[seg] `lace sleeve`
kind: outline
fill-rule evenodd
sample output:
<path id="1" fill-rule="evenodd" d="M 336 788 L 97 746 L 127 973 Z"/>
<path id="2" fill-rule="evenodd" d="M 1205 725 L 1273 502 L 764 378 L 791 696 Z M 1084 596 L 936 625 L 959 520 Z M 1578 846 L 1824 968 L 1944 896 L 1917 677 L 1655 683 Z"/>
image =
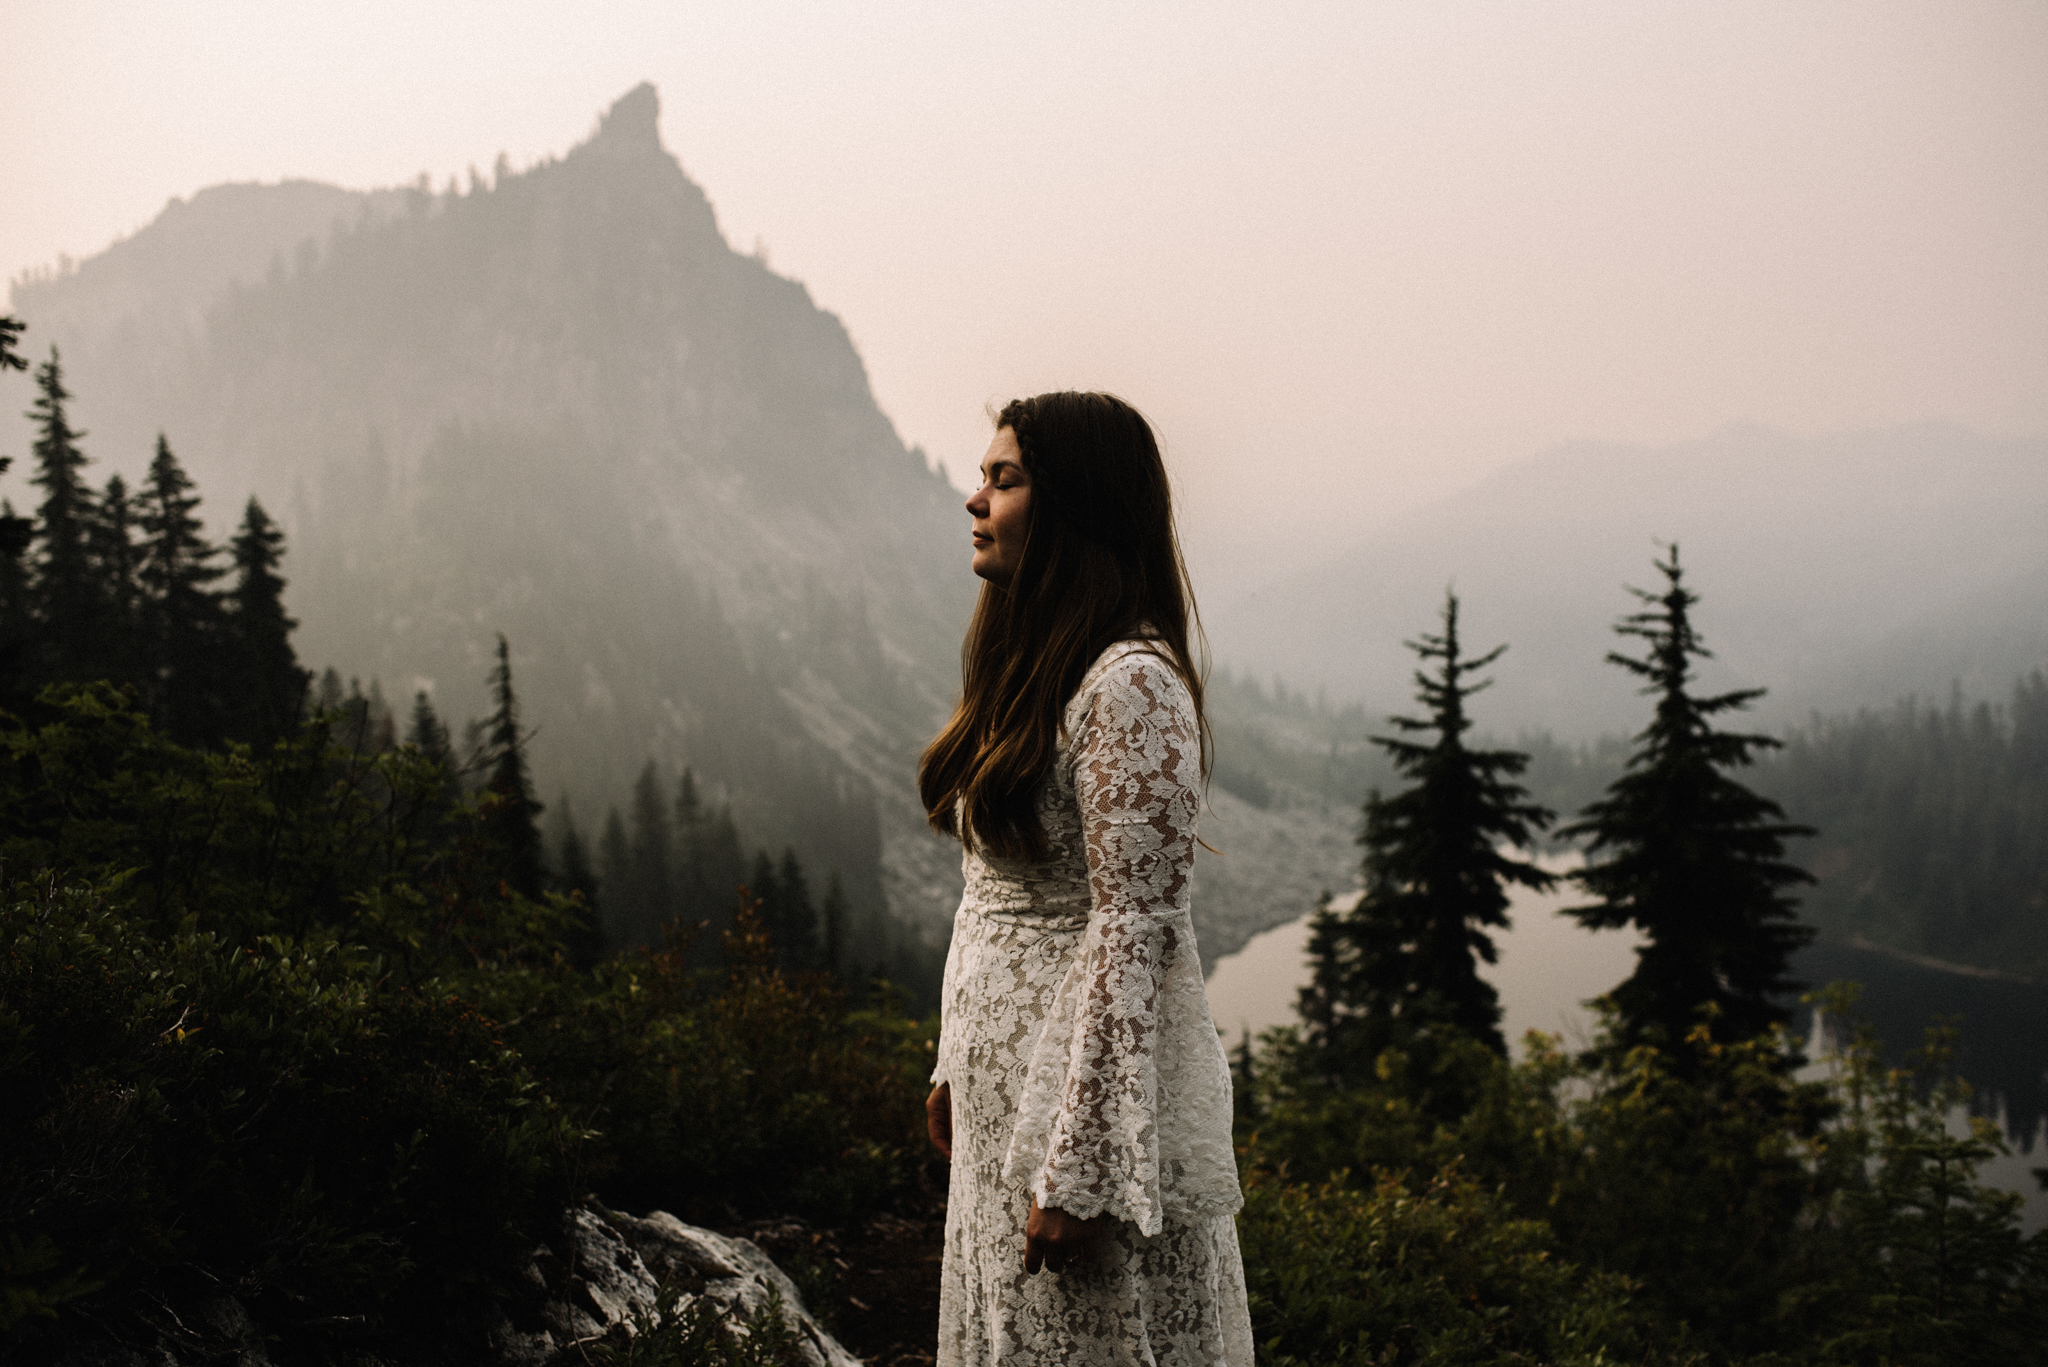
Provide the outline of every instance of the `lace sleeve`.
<path id="1" fill-rule="evenodd" d="M 1090 882 L 1091 910 L 1087 930 L 1050 1025 L 1046 1045 L 1064 1048 L 1064 1067 L 1040 1076 L 1064 1075 L 1033 1189 L 1041 1205 L 1088 1218 L 1106 1212 L 1156 1233 L 1161 1208 L 1160 1105 L 1162 1018 L 1192 1010 L 1207 1025 L 1198 971 L 1192 980 L 1195 1001 L 1179 1002 L 1193 945 L 1188 903 L 1199 803 L 1199 735 L 1190 697 L 1166 663 L 1146 652 L 1117 661 L 1094 692 L 1076 737 L 1073 771 Z"/>

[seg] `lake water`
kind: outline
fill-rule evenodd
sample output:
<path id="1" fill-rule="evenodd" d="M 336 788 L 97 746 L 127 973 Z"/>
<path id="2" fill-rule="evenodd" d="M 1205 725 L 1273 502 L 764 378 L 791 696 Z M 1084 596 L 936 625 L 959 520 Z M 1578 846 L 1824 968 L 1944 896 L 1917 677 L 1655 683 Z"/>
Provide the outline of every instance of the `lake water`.
<path id="1" fill-rule="evenodd" d="M 1977 1090 L 1985 1111 L 2004 1121 L 2014 1152 L 1981 1170 L 1990 1183 L 2028 1196 L 2024 1220 L 2028 1230 L 2048 1227 L 2048 1199 L 2030 1169 L 2048 1164 L 2048 988 L 1946 973 L 1853 947 L 1817 944 L 1794 961 L 1795 976 L 1816 984 L 1848 978 L 1864 983 L 1863 1006 L 1893 1056 L 1918 1041 L 1922 1027 L 1940 1017 L 1959 1017 L 1964 1041 L 1958 1068 Z M 1590 1043 L 1595 1020 L 1582 1003 L 1609 990 L 1631 974 L 1640 937 L 1632 930 L 1591 932 L 1559 912 L 1584 898 L 1574 887 L 1562 886 L 1549 894 L 1516 889 L 1511 898 L 1511 929 L 1496 936 L 1500 962 L 1480 970 L 1502 999 L 1503 1032 L 1519 1055 L 1522 1035 L 1532 1028 L 1560 1035 L 1570 1048 Z M 1212 1015 L 1233 1046 L 1242 1034 L 1295 1023 L 1295 996 L 1307 979 L 1308 916 L 1255 936 L 1239 952 L 1219 959 L 1207 983 Z M 1567 873 L 1579 866 L 1578 854 L 1540 860 L 1552 872 Z M 1355 892 L 1332 903 L 1343 910 L 1355 905 Z M 1960 1133 L 1966 1118 L 1958 1111 L 1950 1125 Z M 1812 1031 L 1811 1015 L 1802 1015 L 1800 1029 Z"/>

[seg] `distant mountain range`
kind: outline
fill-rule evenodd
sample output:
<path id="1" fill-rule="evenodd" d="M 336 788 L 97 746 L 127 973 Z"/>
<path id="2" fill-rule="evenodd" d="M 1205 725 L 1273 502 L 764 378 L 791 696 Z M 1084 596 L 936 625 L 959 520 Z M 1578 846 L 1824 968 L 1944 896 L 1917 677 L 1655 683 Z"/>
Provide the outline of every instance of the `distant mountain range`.
<path id="1" fill-rule="evenodd" d="M 1753 719 L 1774 728 L 1820 711 L 1887 704 L 1908 692 L 1944 698 L 1954 683 L 1973 697 L 2003 698 L 2019 673 L 2048 664 L 2048 439 L 1993 441 L 1950 424 L 1929 422 L 1885 430 L 1802 438 L 1744 422 L 1699 440 L 1659 448 L 1589 443 L 1562 446 L 1510 467 L 1462 493 L 1408 515 L 1319 567 L 1208 605 L 1211 634 L 1224 661 L 1385 712 L 1407 703 L 1413 659 L 1400 643 L 1432 628 L 1447 586 L 1458 591 L 1467 646 L 1511 643 L 1492 690 L 1475 704 L 1481 727 L 1503 734 L 1542 729 L 1573 740 L 1637 731 L 1646 717 L 1626 675 L 1602 661 L 1619 643 L 1610 625 L 1637 605 L 1622 587 L 1662 585 L 1650 562 L 1676 541 L 1690 586 L 1703 597 L 1694 619 L 1717 656 L 1701 686 L 1768 686 Z"/>

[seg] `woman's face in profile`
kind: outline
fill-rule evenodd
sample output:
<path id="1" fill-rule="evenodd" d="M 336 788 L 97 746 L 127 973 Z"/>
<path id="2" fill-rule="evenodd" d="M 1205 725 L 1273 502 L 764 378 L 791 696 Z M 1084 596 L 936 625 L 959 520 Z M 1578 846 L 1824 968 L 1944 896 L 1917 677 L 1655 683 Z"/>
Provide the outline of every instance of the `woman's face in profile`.
<path id="1" fill-rule="evenodd" d="M 1006 427 L 998 430 L 980 466 L 982 485 L 965 505 L 972 519 L 973 556 L 972 569 L 976 575 L 999 586 L 1007 586 L 1019 561 L 1028 521 L 1031 485 L 1014 432 Z"/>

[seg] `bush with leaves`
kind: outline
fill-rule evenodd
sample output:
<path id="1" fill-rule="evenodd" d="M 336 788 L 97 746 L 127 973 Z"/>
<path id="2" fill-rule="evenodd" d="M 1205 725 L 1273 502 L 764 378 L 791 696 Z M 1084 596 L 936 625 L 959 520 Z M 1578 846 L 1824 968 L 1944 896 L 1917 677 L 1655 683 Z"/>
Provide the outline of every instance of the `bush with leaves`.
<path id="1" fill-rule="evenodd" d="M 450 1303 L 482 1307 L 533 1242 L 525 1234 L 564 1202 L 561 1156 L 576 1136 L 485 1017 L 445 996 L 382 985 L 376 963 L 332 940 L 271 938 L 235 945 L 207 931 L 183 930 L 168 940 L 111 907 L 119 891 L 50 884 L 13 887 L 0 914 L 0 1091 L 9 1097 L 0 1128 L 0 1224 L 38 1256 L 8 1268 L 8 1295 L 18 1314 L 53 1309 L 83 1288 L 116 1287 L 168 1296 L 207 1287 L 237 1295 L 281 1327 L 419 1317 Z"/>
<path id="2" fill-rule="evenodd" d="M 1964 1137 L 1948 1131 L 1968 1092 L 1946 1069 L 1947 1045 L 1937 1036 L 1918 1073 L 1883 1069 L 1867 1029 L 1847 1023 L 1844 1046 L 1824 1080 L 1803 1083 L 1790 1073 L 1791 1044 L 1775 1034 L 1723 1041 L 1709 1011 L 1683 1043 L 1684 1061 L 1608 1029 L 1591 1052 L 1567 1056 L 1550 1037 L 1530 1035 L 1522 1062 L 1510 1065 L 1476 1042 L 1437 1037 L 1410 1051 L 1385 1050 L 1369 1082 L 1333 1085 L 1292 1030 L 1269 1033 L 1251 1071 L 1254 1095 L 1239 1132 L 1260 1176 L 1364 1191 L 1386 1173 L 1466 1173 L 1517 1218 L 1542 1223 L 1542 1246 L 1555 1257 L 1627 1282 L 1632 1306 L 1670 1344 L 1685 1343 L 1719 1361 L 1826 1363 L 2026 1361 L 2013 1345 L 2048 1341 L 2048 1235 L 2020 1236 L 2016 1197 L 1979 1186 L 1977 1167 L 2004 1144 L 1994 1125 L 1978 1120 Z M 1248 1205 L 1244 1237 L 1282 1261 L 1282 1270 L 1246 1268 L 1252 1277 L 1295 1276 L 1323 1253 L 1258 1231 L 1262 1205 Z M 1837 996 L 1836 1019 L 1854 1021 Z"/>
<path id="3" fill-rule="evenodd" d="M 921 1172 L 921 1087 L 932 1031 L 887 1003 L 853 1013 L 826 975 L 784 973 L 748 917 L 717 969 L 692 965 L 685 937 L 582 970 L 562 946 L 584 909 L 571 897 L 524 898 L 499 876 L 482 809 L 416 746 L 371 753 L 335 741 L 333 718 L 317 719 L 267 750 L 191 751 L 157 735 L 126 693 L 97 685 L 46 692 L 34 725 L 0 718 L 0 854 L 10 871 L 42 870 L 10 892 L 0 924 L 0 1229 L 0 1311 L 11 1321 L 119 1317 L 156 1298 L 230 1290 L 283 1332 L 450 1332 L 479 1315 L 571 1198 L 594 1190 L 615 1204 L 662 1204 L 704 1220 L 791 1213 L 822 1221 L 861 1219 Z"/>
<path id="4" fill-rule="evenodd" d="M 1380 1170 L 1361 1183 L 1344 1174 L 1318 1185 L 1292 1182 L 1255 1164 L 1239 1226 L 1259 1359 L 1270 1366 L 1372 1364 L 1642 1363 L 1690 1360 L 1660 1343 L 1654 1327 L 1632 1303 L 1633 1284 L 1615 1274 L 1583 1270 L 1553 1257 L 1551 1232 L 1543 1222 L 1517 1217 L 1505 1202 L 1453 1163 L 1426 1177 Z"/>

